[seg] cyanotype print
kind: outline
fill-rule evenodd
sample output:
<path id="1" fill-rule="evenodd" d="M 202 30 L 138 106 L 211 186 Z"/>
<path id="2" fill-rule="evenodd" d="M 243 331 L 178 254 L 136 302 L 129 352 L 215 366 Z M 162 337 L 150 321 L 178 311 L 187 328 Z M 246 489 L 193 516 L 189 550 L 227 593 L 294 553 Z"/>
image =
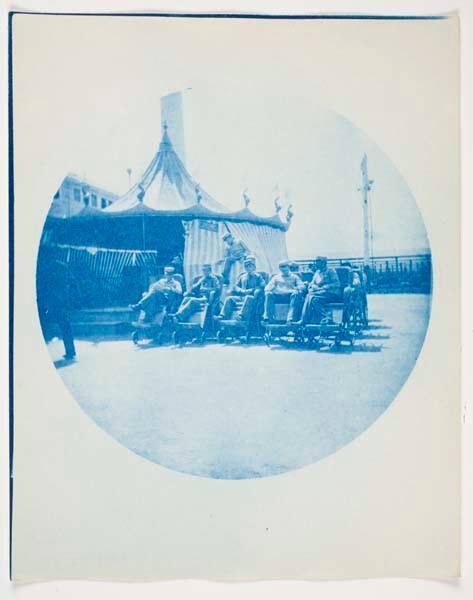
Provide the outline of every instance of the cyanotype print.
<path id="1" fill-rule="evenodd" d="M 149 163 L 122 168 L 117 189 L 88 180 L 83 164 L 65 178 L 55 194 L 44 227 L 37 263 L 38 308 L 44 336 L 58 372 L 81 407 L 100 427 L 133 452 L 160 465 L 192 475 L 226 479 L 243 479 L 276 475 L 311 464 L 349 443 L 370 426 L 395 398 L 413 368 L 423 343 L 429 320 L 431 285 L 431 257 L 424 224 L 405 181 L 381 150 L 350 122 L 326 108 L 274 100 L 265 123 L 263 106 L 257 104 L 252 127 L 256 134 L 240 152 L 227 155 L 224 147 L 206 157 L 205 148 L 220 142 L 213 123 L 200 150 L 198 138 L 190 149 L 186 129 L 204 108 L 205 96 L 196 89 L 162 95 L 161 117 L 150 124 L 157 148 Z M 213 184 L 200 175 L 231 158 L 235 173 L 227 200 L 208 192 Z M 228 124 L 235 118 L 235 128 L 253 108 L 248 98 L 245 106 L 231 105 L 227 114 Z M 271 182 L 266 180 L 271 167 L 259 174 L 257 155 L 264 151 L 274 166 Z M 205 91 L 219 106 L 219 89 Z M 268 122 L 277 113 L 277 127 Z M 265 135 L 267 148 L 258 146 Z"/>

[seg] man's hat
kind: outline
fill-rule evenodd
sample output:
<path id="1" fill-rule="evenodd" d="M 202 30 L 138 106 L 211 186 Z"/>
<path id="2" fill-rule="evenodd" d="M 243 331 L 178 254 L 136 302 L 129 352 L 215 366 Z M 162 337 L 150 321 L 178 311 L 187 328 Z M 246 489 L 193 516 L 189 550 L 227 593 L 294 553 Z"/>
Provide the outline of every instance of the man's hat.
<path id="1" fill-rule="evenodd" d="M 222 237 L 223 240 L 225 240 L 229 238 L 229 237 L 233 237 L 234 236 L 230 233 L 232 232 L 226 232 Z"/>
<path id="2" fill-rule="evenodd" d="M 279 262 L 279 267 L 285 266 L 289 267 L 291 263 L 290 262 L 286 260 L 283 260 Z"/>
<path id="3" fill-rule="evenodd" d="M 165 266 L 164 269 L 164 273 L 174 273 L 175 271 L 174 267 L 170 266 Z"/>
<path id="4" fill-rule="evenodd" d="M 315 259 L 315 261 L 323 262 L 327 262 L 327 260 L 328 260 L 326 256 L 317 256 Z"/>
<path id="5" fill-rule="evenodd" d="M 247 256 L 244 260 L 244 265 L 251 264 L 256 265 L 256 258 L 253 256 Z"/>
<path id="6" fill-rule="evenodd" d="M 203 270 L 204 269 L 207 268 L 212 269 L 212 264 L 208 263 L 206 263 L 202 265 Z"/>

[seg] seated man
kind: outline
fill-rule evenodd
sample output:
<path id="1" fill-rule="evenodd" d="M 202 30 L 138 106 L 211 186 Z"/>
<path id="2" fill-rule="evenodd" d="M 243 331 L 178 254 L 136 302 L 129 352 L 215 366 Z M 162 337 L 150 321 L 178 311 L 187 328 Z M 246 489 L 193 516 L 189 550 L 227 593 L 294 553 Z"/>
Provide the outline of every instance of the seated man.
<path id="1" fill-rule="evenodd" d="M 287 322 L 290 323 L 294 321 L 300 308 L 305 287 L 299 276 L 291 273 L 288 261 L 281 261 L 279 264 L 280 273 L 273 276 L 265 288 L 265 299 L 263 321 L 274 321 L 274 304 L 279 303 L 289 302 L 289 311 L 287 317 Z"/>
<path id="2" fill-rule="evenodd" d="M 182 286 L 178 279 L 175 278 L 175 269 L 169 265 L 164 268 L 164 276 L 157 281 L 151 284 L 148 290 L 137 304 L 130 305 L 131 310 L 143 310 L 145 313 L 145 322 L 152 321 L 155 316 L 165 307 L 168 312 L 172 312 L 180 303 L 182 296 Z"/>
<path id="3" fill-rule="evenodd" d="M 234 265 L 245 258 L 249 254 L 249 250 L 245 244 L 239 239 L 235 239 L 231 233 L 227 232 L 222 238 L 226 245 L 224 258 L 222 262 L 224 266 L 222 274 L 224 286 L 229 284 L 231 270 Z"/>
<path id="4" fill-rule="evenodd" d="M 220 314 L 216 319 L 228 319 L 235 309 L 237 302 L 243 298 L 243 302 L 237 319 L 246 320 L 248 317 L 252 307 L 262 296 L 265 283 L 264 279 L 260 274 L 256 273 L 256 258 L 248 256 L 244 261 L 245 273 L 240 275 L 235 286 L 230 295 L 226 298 Z"/>
<path id="5" fill-rule="evenodd" d="M 354 305 L 358 303 L 365 311 L 366 305 L 366 293 L 365 289 L 366 285 L 366 275 L 361 271 L 354 268 L 351 272 L 350 281 L 343 291 L 344 313 L 344 321 L 347 320 Z"/>
<path id="6" fill-rule="evenodd" d="M 213 301 L 215 294 L 220 291 L 220 282 L 217 276 L 212 273 L 212 265 L 208 264 L 204 264 L 202 268 L 203 275 L 193 284 L 189 291 L 185 293 L 183 301 L 174 316 L 177 321 L 185 321 L 193 314 L 199 310 L 204 305 Z"/>
<path id="7" fill-rule="evenodd" d="M 309 286 L 302 313 L 302 322 L 320 323 L 326 316 L 324 306 L 329 303 L 341 301 L 340 281 L 336 272 L 333 268 L 328 267 L 327 257 L 318 256 L 315 262 L 315 272 Z"/>

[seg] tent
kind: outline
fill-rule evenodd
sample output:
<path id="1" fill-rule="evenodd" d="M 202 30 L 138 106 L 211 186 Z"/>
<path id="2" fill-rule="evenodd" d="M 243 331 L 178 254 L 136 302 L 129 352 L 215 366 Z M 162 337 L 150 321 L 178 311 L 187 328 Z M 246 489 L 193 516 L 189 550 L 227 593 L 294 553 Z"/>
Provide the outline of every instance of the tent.
<path id="1" fill-rule="evenodd" d="M 191 176 L 175 151 L 164 124 L 162 138 L 158 150 L 141 178 L 122 196 L 103 210 L 87 206 L 77 213 L 68 211 L 59 218 L 53 213 L 48 216 L 45 239 L 49 245 L 61 246 L 63 255 L 67 247 L 86 252 L 89 264 L 95 256 L 101 262 L 97 267 L 102 277 L 120 275 L 117 271 L 127 265 L 142 264 L 142 260 L 136 257 L 144 253 L 148 256 L 154 255 L 156 265 L 164 265 L 178 255 L 183 256 L 183 268 L 187 285 L 201 270 L 202 264 L 211 263 L 217 273 L 222 269 L 221 260 L 224 255 L 223 235 L 228 231 L 244 242 L 256 258 L 257 268 L 268 273 L 276 272 L 279 261 L 287 258 L 285 235 L 290 223 L 291 213 L 285 223 L 280 219 L 278 206 L 274 215 L 267 217 L 256 216 L 248 207 L 249 201 L 245 195 L 245 208 L 233 212 L 207 194 Z"/>

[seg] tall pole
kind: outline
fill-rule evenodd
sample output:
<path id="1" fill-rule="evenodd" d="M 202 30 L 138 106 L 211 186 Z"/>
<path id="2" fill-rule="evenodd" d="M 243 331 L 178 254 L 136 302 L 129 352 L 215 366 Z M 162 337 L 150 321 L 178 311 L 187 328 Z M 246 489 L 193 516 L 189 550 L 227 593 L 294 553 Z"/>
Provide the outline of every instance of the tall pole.
<path id="1" fill-rule="evenodd" d="M 362 180 L 360 188 L 358 188 L 362 195 L 363 217 L 364 240 L 363 249 L 363 259 L 366 266 L 370 265 L 372 233 L 370 231 L 370 216 L 369 197 L 369 193 L 375 180 L 369 180 L 368 174 L 367 155 L 364 154 L 361 164 L 361 170 Z"/>

